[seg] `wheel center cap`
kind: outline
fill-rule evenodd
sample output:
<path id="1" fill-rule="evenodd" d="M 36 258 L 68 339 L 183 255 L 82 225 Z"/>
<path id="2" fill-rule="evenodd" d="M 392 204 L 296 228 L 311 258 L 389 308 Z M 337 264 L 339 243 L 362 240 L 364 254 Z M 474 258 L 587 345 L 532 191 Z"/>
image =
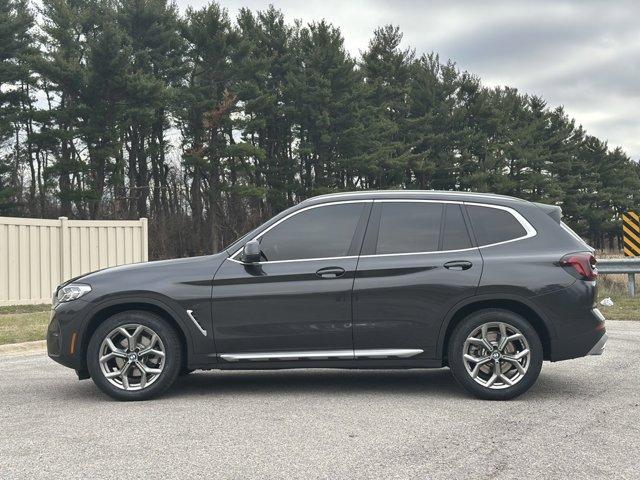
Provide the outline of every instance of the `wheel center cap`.
<path id="1" fill-rule="evenodd" d="M 491 357 L 495 360 L 497 360 L 501 358 L 501 356 L 500 352 L 496 351 L 494 351 L 491 355 Z"/>
<path id="2" fill-rule="evenodd" d="M 133 352 L 131 353 L 129 353 L 128 356 L 129 361 L 132 362 L 136 361 L 138 358 L 138 357 L 137 353 Z"/>

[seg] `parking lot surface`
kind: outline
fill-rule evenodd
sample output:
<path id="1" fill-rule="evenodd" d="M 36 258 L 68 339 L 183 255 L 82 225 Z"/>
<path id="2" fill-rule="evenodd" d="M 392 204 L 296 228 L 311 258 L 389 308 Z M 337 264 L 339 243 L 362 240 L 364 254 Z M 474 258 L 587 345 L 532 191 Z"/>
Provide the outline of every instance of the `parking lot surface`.
<path id="1" fill-rule="evenodd" d="M 377 478 L 473 478 L 640 478 L 640 322 L 611 322 L 607 324 L 610 340 L 604 355 L 557 363 L 545 363 L 537 384 L 525 395 L 510 402 L 491 402 L 472 399 L 454 382 L 448 370 L 304 370 L 232 372 L 197 372 L 183 378 L 161 399 L 138 403 L 118 403 L 103 395 L 90 381 L 77 381 L 75 373 L 40 355 L 0 356 L 0 478 L 27 478 L 301 478 L 352 479 Z"/>

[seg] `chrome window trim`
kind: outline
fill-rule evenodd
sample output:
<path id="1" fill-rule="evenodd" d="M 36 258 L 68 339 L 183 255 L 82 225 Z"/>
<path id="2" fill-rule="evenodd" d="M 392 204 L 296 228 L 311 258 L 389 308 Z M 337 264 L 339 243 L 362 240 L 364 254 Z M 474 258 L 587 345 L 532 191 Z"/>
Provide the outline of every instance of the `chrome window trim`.
<path id="1" fill-rule="evenodd" d="M 228 260 L 241 264 L 246 265 L 254 265 L 273 264 L 280 263 L 303 262 L 315 261 L 326 260 L 334 260 L 353 259 L 357 259 L 359 256 L 340 256 L 336 257 L 322 257 L 303 259 L 277 260 L 265 262 L 254 262 L 249 264 L 235 259 L 230 257 Z"/>
<path id="2" fill-rule="evenodd" d="M 439 254 L 448 253 L 453 253 L 464 252 L 469 251 L 476 250 L 480 247 L 471 247 L 466 249 L 446 250 L 431 251 L 417 252 L 395 253 L 378 254 L 374 254 L 360 255 L 360 258 L 392 257 L 400 256 L 421 255 Z"/>
<path id="3" fill-rule="evenodd" d="M 423 349 L 341 349 L 339 350 L 301 351 L 287 352 L 262 352 L 240 353 L 231 353 L 219 354 L 220 358 L 229 362 L 235 362 L 243 360 L 252 361 L 286 360 L 331 359 L 335 359 L 380 358 L 396 357 L 401 358 L 409 358 L 423 353 Z"/>
<path id="4" fill-rule="evenodd" d="M 283 263 L 316 261 L 325 260 L 335 260 L 400 256 L 457 253 L 492 247 L 526 239 L 536 236 L 537 232 L 533 226 L 518 212 L 514 209 L 506 206 L 474 202 L 451 200 L 427 199 L 365 199 L 361 200 L 348 200 L 323 203 L 309 206 L 293 212 L 269 227 L 264 231 L 252 238 L 250 241 L 260 238 L 270 230 L 286 220 L 299 213 L 306 211 L 310 209 L 339 204 L 354 203 L 389 203 L 393 202 L 398 203 L 433 203 L 467 205 L 496 209 L 506 211 L 512 215 L 520 224 L 525 230 L 525 235 L 512 239 L 485 245 L 463 249 L 411 252 L 390 253 L 384 254 L 372 254 L 356 256 L 321 257 L 316 258 L 283 260 L 264 262 L 255 262 L 251 265 L 257 265 Z M 232 261 L 244 265 L 248 265 L 244 262 L 240 261 L 235 258 L 241 253 L 242 247 L 228 259 Z M 423 192 L 414 192 L 417 194 Z"/>

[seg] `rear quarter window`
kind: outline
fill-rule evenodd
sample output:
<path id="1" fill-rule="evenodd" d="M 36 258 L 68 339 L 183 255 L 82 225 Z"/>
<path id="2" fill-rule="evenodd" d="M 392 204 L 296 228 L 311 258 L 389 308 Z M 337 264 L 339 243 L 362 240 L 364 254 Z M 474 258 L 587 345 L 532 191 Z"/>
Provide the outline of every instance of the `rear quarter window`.
<path id="1" fill-rule="evenodd" d="M 477 241 L 479 246 L 494 244 L 524 237 L 527 233 L 525 229 L 522 225 L 512 214 L 507 211 L 495 208 L 471 205 L 467 205 L 467 209 Z"/>

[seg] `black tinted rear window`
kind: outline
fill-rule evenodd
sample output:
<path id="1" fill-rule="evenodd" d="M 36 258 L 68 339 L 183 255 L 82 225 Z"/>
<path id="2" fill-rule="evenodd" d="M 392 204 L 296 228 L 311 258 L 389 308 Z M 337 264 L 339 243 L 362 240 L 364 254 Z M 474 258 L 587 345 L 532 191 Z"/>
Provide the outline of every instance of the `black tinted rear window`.
<path id="1" fill-rule="evenodd" d="M 469 248 L 472 246 L 462 213 L 460 205 L 454 204 L 447 204 L 444 223 L 442 250 L 455 250 Z"/>
<path id="2" fill-rule="evenodd" d="M 381 254 L 427 252 L 437 251 L 440 231 L 440 226 L 443 207 L 442 204 L 422 202 L 385 202 L 382 208 L 376 253 Z"/>
<path id="3" fill-rule="evenodd" d="M 514 239 L 524 236 L 526 232 L 524 228 L 516 219 L 512 214 L 507 211 L 494 208 L 468 205 L 467 208 L 479 246 L 497 243 Z"/>

